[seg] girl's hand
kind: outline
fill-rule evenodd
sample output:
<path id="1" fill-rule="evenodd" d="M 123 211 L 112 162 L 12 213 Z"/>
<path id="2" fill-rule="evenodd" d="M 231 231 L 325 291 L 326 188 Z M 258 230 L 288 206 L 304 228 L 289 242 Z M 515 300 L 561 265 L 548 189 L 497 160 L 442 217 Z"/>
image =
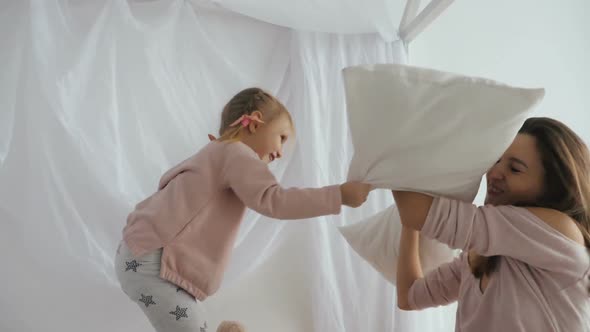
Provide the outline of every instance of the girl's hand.
<path id="1" fill-rule="evenodd" d="M 371 190 L 371 185 L 363 183 L 356 181 L 350 181 L 352 182 L 347 182 L 341 185 L 340 188 L 342 200 L 342 204 L 351 207 L 355 208 L 361 206 L 366 200 Z"/>

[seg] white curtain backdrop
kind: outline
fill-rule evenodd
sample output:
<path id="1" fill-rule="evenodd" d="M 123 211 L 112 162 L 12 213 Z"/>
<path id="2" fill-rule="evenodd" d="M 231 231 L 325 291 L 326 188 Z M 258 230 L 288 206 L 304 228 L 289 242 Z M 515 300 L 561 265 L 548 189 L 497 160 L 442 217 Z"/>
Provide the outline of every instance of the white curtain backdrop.
<path id="1" fill-rule="evenodd" d="M 0 331 L 149 331 L 148 322 L 120 290 L 113 271 L 113 257 L 127 215 L 138 201 L 155 191 L 161 173 L 201 148 L 208 141 L 207 133 L 217 134 L 220 110 L 225 102 L 240 89 L 256 85 L 271 91 L 289 107 L 297 126 L 297 137 L 286 158 L 271 168 L 285 186 L 319 186 L 343 182 L 352 155 L 340 71 L 343 67 L 356 64 L 406 62 L 406 44 L 397 38 L 385 39 L 378 32 L 349 34 L 304 31 L 276 25 L 227 10 L 232 2 L 179 1 L 0 1 L 0 207 L 2 270 L 0 277 Z M 391 204 L 390 193 L 373 193 L 369 202 L 362 209 L 344 209 L 342 215 L 297 222 L 277 222 L 250 212 L 246 216 L 224 284 L 225 288 L 254 272 L 292 232 L 301 235 L 299 268 L 301 285 L 284 285 L 302 288 L 311 303 L 309 327 L 314 331 L 452 331 L 454 324 L 454 307 L 407 314 L 395 309 L 394 289 L 349 248 L 336 230 L 337 225 L 352 223 Z M 211 315 L 224 318 L 218 301 Z"/>

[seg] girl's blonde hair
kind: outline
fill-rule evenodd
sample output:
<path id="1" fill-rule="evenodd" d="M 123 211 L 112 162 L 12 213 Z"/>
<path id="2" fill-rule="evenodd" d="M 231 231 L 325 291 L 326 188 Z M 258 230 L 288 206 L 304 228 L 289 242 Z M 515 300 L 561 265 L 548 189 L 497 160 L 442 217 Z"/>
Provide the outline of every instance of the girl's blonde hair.
<path id="1" fill-rule="evenodd" d="M 258 110 L 262 115 L 262 121 L 269 123 L 279 116 L 283 114 L 287 116 L 292 126 L 293 126 L 292 118 L 284 105 L 277 99 L 266 91 L 256 87 L 253 87 L 242 90 L 229 100 L 229 102 L 224 106 L 221 117 L 221 121 L 218 141 L 227 141 L 236 140 L 243 127 L 239 125 L 233 127 L 230 125 L 244 115 L 249 115 Z"/>

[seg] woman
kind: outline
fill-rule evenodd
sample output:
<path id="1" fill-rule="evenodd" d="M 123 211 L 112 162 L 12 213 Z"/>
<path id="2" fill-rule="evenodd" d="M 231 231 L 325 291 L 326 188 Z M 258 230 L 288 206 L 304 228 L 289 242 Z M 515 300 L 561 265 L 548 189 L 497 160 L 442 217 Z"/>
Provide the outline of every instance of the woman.
<path id="1" fill-rule="evenodd" d="M 590 154 L 587 147 L 577 135 L 561 122 L 547 118 L 530 118 L 523 125 L 513 143 L 486 175 L 488 189 L 484 207 L 477 207 L 468 203 L 411 192 L 393 192 L 403 225 L 397 276 L 398 306 L 404 310 L 415 310 L 458 302 L 455 331 L 590 331 Z M 423 235 L 464 251 L 457 259 L 423 276 L 418 259 L 418 230 Z"/>

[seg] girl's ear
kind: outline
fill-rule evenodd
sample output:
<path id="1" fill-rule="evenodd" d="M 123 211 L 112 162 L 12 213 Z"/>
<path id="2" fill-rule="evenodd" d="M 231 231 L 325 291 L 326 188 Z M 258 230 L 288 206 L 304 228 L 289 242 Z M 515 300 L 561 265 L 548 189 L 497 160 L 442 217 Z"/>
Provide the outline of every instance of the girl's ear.
<path id="1" fill-rule="evenodd" d="M 248 129 L 250 133 L 256 133 L 256 131 L 259 127 L 261 125 L 265 123 L 262 120 L 263 114 L 259 111 L 255 111 L 250 114 L 251 121 L 248 125 Z"/>

